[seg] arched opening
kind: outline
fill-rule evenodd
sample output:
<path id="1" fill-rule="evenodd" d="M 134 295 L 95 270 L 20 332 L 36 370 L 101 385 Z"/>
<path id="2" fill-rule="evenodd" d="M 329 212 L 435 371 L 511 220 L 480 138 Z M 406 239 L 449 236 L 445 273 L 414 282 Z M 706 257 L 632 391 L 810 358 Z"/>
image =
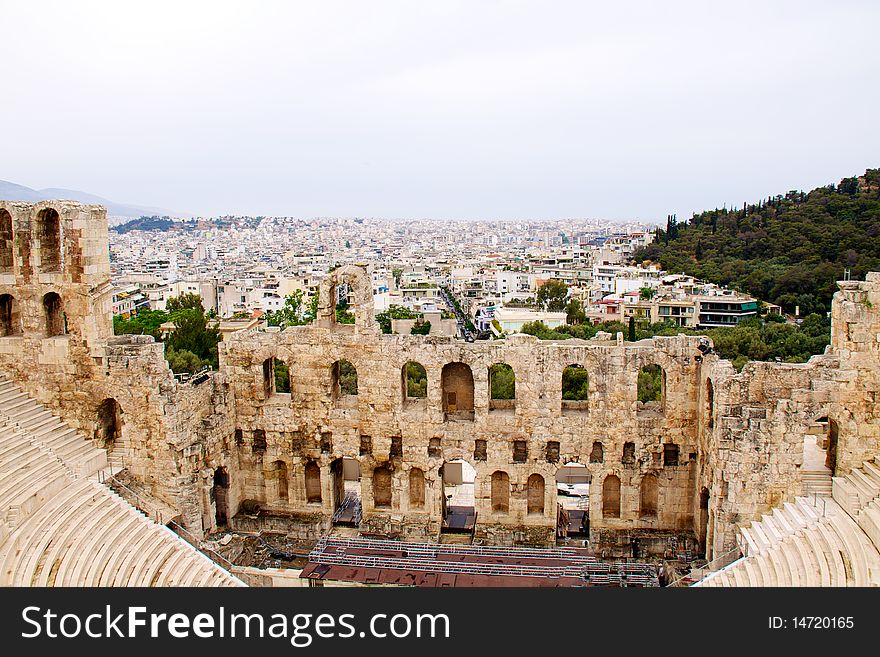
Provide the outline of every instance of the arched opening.
<path id="1" fill-rule="evenodd" d="M 715 412 L 714 405 L 714 387 L 711 379 L 707 379 L 706 388 L 706 426 L 708 430 L 712 430 L 714 427 L 714 416 Z"/>
<path id="2" fill-rule="evenodd" d="M 67 330 L 65 317 L 61 298 L 56 292 L 49 292 L 43 298 L 43 305 L 45 321 L 45 329 L 47 337 L 58 336 L 66 334 Z"/>
<path id="3" fill-rule="evenodd" d="M 40 211 L 37 218 L 37 233 L 39 241 L 40 267 L 40 272 L 56 272 L 61 271 L 63 259 L 62 254 L 62 245 L 61 224 L 58 212 L 50 207 Z"/>
<path id="4" fill-rule="evenodd" d="M 510 410 L 514 408 L 516 395 L 515 392 L 515 376 L 513 368 L 509 365 L 505 363 L 499 363 L 492 365 L 489 369 L 489 410 Z"/>
<path id="5" fill-rule="evenodd" d="M 660 365 L 652 364 L 643 367 L 639 370 L 637 382 L 637 395 L 638 399 L 637 412 L 641 415 L 661 415 L 665 409 L 666 385 L 666 376 L 665 371 Z"/>
<path id="6" fill-rule="evenodd" d="M 4 209 L 0 209 L 0 272 L 13 272 L 14 258 L 13 244 L 14 240 L 13 235 L 12 216 Z"/>
<path id="7" fill-rule="evenodd" d="M 446 420 L 474 420 L 474 382 L 471 368 L 466 364 L 459 362 L 447 363 L 442 369 L 441 380 L 441 386 L 443 398 L 443 406 Z"/>
<path id="8" fill-rule="evenodd" d="M 441 527 L 441 531 L 449 533 L 473 533 L 476 517 L 474 492 L 476 471 L 470 463 L 461 459 L 457 459 L 445 462 L 439 471 L 441 482 L 441 508 L 443 521 Z"/>
<path id="9" fill-rule="evenodd" d="M 602 442 L 594 440 L 589 459 L 589 463 L 595 463 L 600 464 L 604 462 L 604 448 Z"/>
<path id="10" fill-rule="evenodd" d="M 425 368 L 419 362 L 409 361 L 402 367 L 402 387 L 404 400 L 420 400 L 427 398 L 427 373 Z"/>
<path id="11" fill-rule="evenodd" d="M 509 476 L 505 471 L 495 471 L 491 477 L 491 506 L 493 513 L 509 513 L 510 484 Z"/>
<path id="12" fill-rule="evenodd" d="M 99 406 L 97 412 L 97 424 L 95 434 L 96 441 L 99 446 L 110 451 L 121 442 L 122 436 L 122 411 L 120 406 L 116 400 L 112 398 L 106 398 Z"/>
<path id="13" fill-rule="evenodd" d="M 810 424 L 804 437 L 803 450 L 804 454 L 801 472 L 804 487 L 803 494 L 812 494 L 827 495 L 831 485 L 831 478 L 836 475 L 838 442 L 839 438 L 839 426 L 837 422 L 827 417 L 822 417 Z"/>
<path id="14" fill-rule="evenodd" d="M 545 482 L 543 476 L 536 473 L 529 476 L 527 483 L 527 513 L 530 515 L 543 515 L 545 508 Z"/>
<path id="15" fill-rule="evenodd" d="M 4 294 L 0 296 L 0 337 L 17 335 L 21 333 L 20 320 L 18 309 L 18 305 L 12 295 Z"/>
<path id="16" fill-rule="evenodd" d="M 267 398 L 273 394 L 275 390 L 275 375 L 274 371 L 275 359 L 270 357 L 264 360 L 262 367 L 262 381 L 264 396 Z"/>
<path id="17" fill-rule="evenodd" d="M 215 506 L 215 519 L 217 527 L 222 527 L 228 525 L 228 501 L 229 479 L 228 473 L 225 467 L 219 467 L 215 470 L 213 478 L 212 495 Z"/>
<path id="18" fill-rule="evenodd" d="M 420 509 L 424 507 L 425 503 L 425 479 L 424 472 L 419 468 L 412 468 L 409 473 L 409 502 L 410 508 L 416 508 Z"/>
<path id="19" fill-rule="evenodd" d="M 643 518 L 657 518 L 658 506 L 659 490 L 657 477 L 653 474 L 646 474 L 642 479 L 640 487 L 640 516 Z"/>
<path id="20" fill-rule="evenodd" d="M 287 465 L 283 460 L 278 460 L 272 463 L 270 474 L 272 481 L 275 494 L 274 499 L 278 502 L 284 504 L 289 503 L 289 493 L 288 470 Z"/>
<path id="21" fill-rule="evenodd" d="M 349 360 L 341 359 L 333 364 L 331 368 L 332 393 L 334 401 L 340 406 L 356 406 L 356 398 L 358 394 L 358 375 L 355 367 Z"/>
<path id="22" fill-rule="evenodd" d="M 392 472 L 387 466 L 379 466 L 373 469 L 372 483 L 373 489 L 373 497 L 374 507 L 379 508 L 391 508 L 392 504 Z"/>
<path id="23" fill-rule="evenodd" d="M 612 474 L 607 476 L 603 482 L 602 491 L 602 500 L 603 518 L 620 518 L 621 508 L 621 501 L 620 497 L 621 489 L 621 484 L 620 480 L 617 476 Z"/>
<path id="24" fill-rule="evenodd" d="M 332 462 L 331 467 L 332 488 L 334 513 L 332 520 L 333 524 L 351 526 L 356 526 L 360 524 L 362 514 L 361 489 L 361 475 L 360 464 L 356 459 L 349 457 L 343 457 Z"/>
<path id="25" fill-rule="evenodd" d="M 304 470 L 306 499 L 307 503 L 322 503 L 322 491 L 320 466 L 315 461 L 310 461 L 306 463 Z"/>
<path id="26" fill-rule="evenodd" d="M 570 461 L 558 469 L 556 475 L 557 503 L 557 533 L 559 537 L 572 536 L 585 536 L 589 534 L 589 498 L 591 475 L 587 467 L 581 463 Z"/>

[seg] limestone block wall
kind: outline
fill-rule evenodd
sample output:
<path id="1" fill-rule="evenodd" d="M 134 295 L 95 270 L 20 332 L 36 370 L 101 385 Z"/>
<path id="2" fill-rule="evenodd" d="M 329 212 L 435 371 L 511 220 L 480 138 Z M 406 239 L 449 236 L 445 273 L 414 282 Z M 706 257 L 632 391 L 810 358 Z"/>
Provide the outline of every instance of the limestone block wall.
<path id="1" fill-rule="evenodd" d="M 586 464 L 599 491 L 606 474 L 619 475 L 623 482 L 620 518 L 603 518 L 600 495 L 592 495 L 593 527 L 689 529 L 692 523 L 689 489 L 693 484 L 688 463 L 696 458 L 696 407 L 697 339 L 680 336 L 633 343 L 543 342 L 529 336 L 515 336 L 500 341 L 468 343 L 440 337 L 362 333 L 308 325 L 276 333 L 240 332 L 221 346 L 221 369 L 235 400 L 235 415 L 242 438 L 239 456 L 242 495 L 280 511 L 333 515 L 332 464 L 343 456 L 360 460 L 364 522 L 378 531 L 434 532 L 441 521 L 440 469 L 445 461 L 465 459 L 476 469 L 475 503 L 479 530 L 503 542 L 515 540 L 514 533 L 530 530 L 550 541 L 556 524 L 556 471 L 568 461 Z M 443 367 L 453 362 L 468 367 L 473 378 L 473 419 L 444 412 Z M 512 408 L 490 410 L 488 370 L 495 363 L 509 363 L 516 375 L 516 399 Z M 641 366 L 659 364 L 666 372 L 662 409 L 645 408 L 637 401 L 637 377 Z M 589 398 L 574 408 L 562 402 L 562 373 L 566 365 L 581 364 L 589 374 Z M 643 518 L 639 511 L 639 482 L 646 473 L 658 474 L 660 503 L 657 518 Z M 408 361 L 420 362 L 428 374 L 427 399 L 406 399 L 402 371 Z M 344 358 L 357 368 L 358 395 L 346 398 L 334 391 L 333 364 Z M 273 393 L 264 380 L 264 362 L 275 358 L 290 365 L 290 394 Z M 390 508 L 375 508 L 371 475 L 377 466 L 392 470 L 392 502 Z M 287 500 L 273 499 L 265 477 L 266 464 L 282 461 L 290 477 Z M 511 483 L 507 512 L 493 511 L 490 481 L 493 472 L 506 472 Z M 319 464 L 323 492 L 321 503 L 305 501 L 304 469 L 309 462 Z M 535 473 L 544 478 L 545 501 L 543 513 L 527 513 L 527 481 Z M 423 509 L 409 509 L 409 472 L 416 467 L 425 473 L 426 497 Z M 678 465 L 663 465 L 663 444 L 678 445 Z M 603 462 L 589 463 L 595 442 L 603 443 Z M 632 463 L 622 464 L 626 442 L 635 444 Z M 515 441 L 526 443 L 526 457 L 514 460 Z M 550 442 L 559 443 L 550 462 L 547 456 Z M 428 455 L 432 438 L 440 442 L 439 449 Z M 485 455 L 479 455 L 478 441 L 485 441 Z M 399 453 L 393 454 L 393 439 L 399 439 Z M 363 452 L 364 437 L 369 437 L 370 450 Z M 261 444 L 254 449 L 255 431 Z"/>

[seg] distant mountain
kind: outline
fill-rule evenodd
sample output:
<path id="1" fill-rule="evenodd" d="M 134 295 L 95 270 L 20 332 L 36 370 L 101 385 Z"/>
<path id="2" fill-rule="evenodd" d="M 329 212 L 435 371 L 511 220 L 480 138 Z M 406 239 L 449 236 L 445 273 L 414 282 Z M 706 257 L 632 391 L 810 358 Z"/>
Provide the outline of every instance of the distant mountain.
<path id="1" fill-rule="evenodd" d="M 160 208 L 117 203 L 95 195 L 81 191 L 57 188 L 51 188 L 36 190 L 20 185 L 6 181 L 0 180 L 0 199 L 7 200 L 17 200 L 31 202 L 54 199 L 73 200 L 88 204 L 99 204 L 105 206 L 109 217 L 114 218 L 127 219 L 145 216 L 165 216 L 180 217 L 181 213 L 175 212 Z M 111 225 L 119 222 L 110 220 Z"/>

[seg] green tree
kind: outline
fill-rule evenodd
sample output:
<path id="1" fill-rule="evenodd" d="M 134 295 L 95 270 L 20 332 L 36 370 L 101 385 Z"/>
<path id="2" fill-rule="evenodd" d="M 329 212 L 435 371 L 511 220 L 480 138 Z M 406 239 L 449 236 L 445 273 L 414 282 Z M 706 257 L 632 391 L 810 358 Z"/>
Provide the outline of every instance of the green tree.
<path id="1" fill-rule="evenodd" d="M 355 315 L 350 311 L 348 302 L 344 298 L 337 302 L 336 309 L 336 320 L 337 324 L 355 324 Z"/>
<path id="2" fill-rule="evenodd" d="M 425 321 L 417 320 L 413 325 L 411 329 L 410 333 L 414 335 L 429 335 L 431 328 L 431 321 Z"/>
<path id="3" fill-rule="evenodd" d="M 165 353 L 169 366 L 174 373 L 190 373 L 195 372 L 208 365 L 209 362 L 199 358 L 197 355 L 187 350 L 176 350 L 169 347 Z"/>
<path id="4" fill-rule="evenodd" d="M 275 358 L 274 365 L 275 387 L 276 392 L 281 393 L 289 393 L 290 391 L 289 366 L 282 361 Z"/>
<path id="5" fill-rule="evenodd" d="M 214 367 L 218 366 L 217 346 L 221 338 L 219 331 L 213 328 L 207 328 L 207 320 L 200 303 L 198 309 L 184 308 L 171 314 L 176 328 L 171 332 L 166 341 L 168 348 L 176 352 L 188 351 L 194 354 L 203 361 L 209 363 Z"/>
<path id="6" fill-rule="evenodd" d="M 563 281 L 556 279 L 550 279 L 538 288 L 537 295 L 537 302 L 549 311 L 554 312 L 563 311 L 566 306 L 566 299 L 568 295 L 568 287 Z"/>
<path id="7" fill-rule="evenodd" d="M 658 402 L 662 400 L 662 378 L 663 374 L 662 369 L 659 365 L 654 364 L 641 368 L 638 375 L 638 400 L 641 402 Z"/>
<path id="8" fill-rule="evenodd" d="M 582 302 L 578 299 L 572 298 L 565 308 L 566 314 L 567 312 L 566 322 L 570 325 L 580 324 L 586 321 L 586 316 Z"/>
<path id="9" fill-rule="evenodd" d="M 338 384 L 341 393 L 345 395 L 358 395 L 358 382 L 357 371 L 353 364 L 347 360 L 340 360 L 338 364 Z"/>
<path id="10" fill-rule="evenodd" d="M 406 377 L 407 397 L 414 398 L 427 398 L 427 374 L 425 368 L 417 362 L 408 362 L 405 367 Z"/>
<path id="11" fill-rule="evenodd" d="M 183 310 L 204 310 L 201 296 L 197 294 L 186 293 L 178 297 L 170 297 L 166 303 L 166 311 L 173 316 L 176 312 Z"/>
<path id="12" fill-rule="evenodd" d="M 642 287 L 639 291 L 640 298 L 644 300 L 651 300 L 655 293 L 654 289 L 650 287 Z"/>
<path id="13" fill-rule="evenodd" d="M 628 335 L 628 339 L 631 343 L 636 341 L 636 333 L 635 316 L 631 315 L 629 318 Z"/>
<path id="14" fill-rule="evenodd" d="M 116 316 L 113 318 L 114 330 L 114 334 L 118 335 L 129 334 L 151 335 L 158 341 L 161 337 L 161 325 L 171 320 L 170 315 L 165 311 L 145 309 L 141 309 L 138 313 L 127 319 Z"/>
<path id="15" fill-rule="evenodd" d="M 585 368 L 578 365 L 567 366 L 563 371 L 562 380 L 562 399 L 572 401 L 585 401 L 588 397 L 588 374 Z"/>
<path id="16" fill-rule="evenodd" d="M 301 290 L 295 290 L 292 294 L 285 296 L 285 302 L 283 306 L 276 311 L 270 311 L 266 313 L 264 317 L 269 326 L 277 326 L 284 328 L 291 326 L 297 326 L 311 323 L 314 319 L 315 314 L 311 313 L 306 307 L 304 301 L 304 292 Z"/>
<path id="17" fill-rule="evenodd" d="M 510 365 L 503 363 L 498 363 L 493 365 L 489 368 L 490 388 L 490 398 L 494 400 L 511 400 L 515 399 L 515 377 L 513 369 Z"/>

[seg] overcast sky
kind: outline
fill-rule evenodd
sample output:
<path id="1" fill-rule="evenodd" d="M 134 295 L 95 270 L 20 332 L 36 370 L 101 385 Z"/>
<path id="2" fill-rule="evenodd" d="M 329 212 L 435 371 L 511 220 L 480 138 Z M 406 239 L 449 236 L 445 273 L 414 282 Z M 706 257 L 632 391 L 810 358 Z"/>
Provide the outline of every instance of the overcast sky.
<path id="1" fill-rule="evenodd" d="M 880 165 L 880 2 L 514 2 L 475 0 L 460 2 L 219 2 L 4 2 L 0 6 L 1 121 L 0 178 L 32 187 L 64 187 L 90 192 L 118 201 L 207 214 L 237 213 L 314 216 L 517 218 L 591 217 L 656 220 L 796 189 L 810 189 Z"/>

